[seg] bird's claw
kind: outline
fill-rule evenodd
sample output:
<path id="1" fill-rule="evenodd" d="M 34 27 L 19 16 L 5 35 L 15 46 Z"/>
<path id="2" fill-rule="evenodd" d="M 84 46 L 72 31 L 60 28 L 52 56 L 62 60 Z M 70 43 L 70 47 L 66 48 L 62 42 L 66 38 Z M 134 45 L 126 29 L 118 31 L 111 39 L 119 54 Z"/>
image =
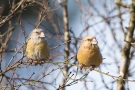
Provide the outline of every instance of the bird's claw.
<path id="1" fill-rule="evenodd" d="M 90 71 L 94 70 L 95 66 L 96 65 L 91 65 L 89 69 L 90 69 Z"/>
<path id="2" fill-rule="evenodd" d="M 84 64 L 80 64 L 79 66 L 82 71 L 83 65 Z"/>

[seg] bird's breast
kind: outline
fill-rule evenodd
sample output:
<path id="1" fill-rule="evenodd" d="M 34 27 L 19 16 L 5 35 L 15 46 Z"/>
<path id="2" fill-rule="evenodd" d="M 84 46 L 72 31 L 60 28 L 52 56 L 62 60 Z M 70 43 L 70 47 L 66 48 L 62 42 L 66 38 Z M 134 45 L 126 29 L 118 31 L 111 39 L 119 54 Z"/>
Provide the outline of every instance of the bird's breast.
<path id="1" fill-rule="evenodd" d="M 102 61 L 102 56 L 98 48 L 99 47 L 95 47 L 91 49 L 85 48 L 80 47 L 77 54 L 77 58 L 80 64 L 82 64 L 87 67 L 89 67 L 91 65 L 99 66 Z"/>
<path id="2" fill-rule="evenodd" d="M 28 41 L 26 50 L 27 54 L 26 53 L 27 57 L 32 59 L 35 60 L 47 59 L 49 57 L 50 51 L 48 46 L 46 42 L 41 42 L 36 44 L 31 42 L 29 42 Z"/>

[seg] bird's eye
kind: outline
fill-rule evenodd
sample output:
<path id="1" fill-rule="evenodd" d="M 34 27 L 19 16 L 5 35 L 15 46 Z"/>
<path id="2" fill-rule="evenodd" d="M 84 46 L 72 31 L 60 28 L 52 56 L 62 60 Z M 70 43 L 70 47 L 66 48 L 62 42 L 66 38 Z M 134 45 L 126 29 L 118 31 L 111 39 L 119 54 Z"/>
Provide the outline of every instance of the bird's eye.
<path id="1" fill-rule="evenodd" d="M 38 34 L 40 33 L 38 32 L 34 32 Z"/>
<path id="2" fill-rule="evenodd" d="M 91 41 L 91 39 L 86 39 L 89 41 Z"/>

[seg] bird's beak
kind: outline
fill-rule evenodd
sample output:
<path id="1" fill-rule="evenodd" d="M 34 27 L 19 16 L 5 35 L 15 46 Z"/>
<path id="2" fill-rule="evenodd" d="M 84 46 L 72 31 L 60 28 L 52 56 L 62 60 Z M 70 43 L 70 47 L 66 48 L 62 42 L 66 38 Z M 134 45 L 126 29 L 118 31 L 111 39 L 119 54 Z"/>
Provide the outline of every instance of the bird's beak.
<path id="1" fill-rule="evenodd" d="M 41 31 L 40 37 L 43 38 L 45 37 L 45 34 L 42 32 Z"/>
<path id="2" fill-rule="evenodd" d="M 94 38 L 91 43 L 94 44 L 98 44 L 97 40 Z"/>

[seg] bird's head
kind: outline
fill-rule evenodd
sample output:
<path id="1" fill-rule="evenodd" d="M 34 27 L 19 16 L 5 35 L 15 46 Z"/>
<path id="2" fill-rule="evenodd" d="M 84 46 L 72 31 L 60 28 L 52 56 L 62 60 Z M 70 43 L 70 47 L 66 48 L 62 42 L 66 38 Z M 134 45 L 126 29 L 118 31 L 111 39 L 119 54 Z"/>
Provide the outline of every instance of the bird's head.
<path id="1" fill-rule="evenodd" d="M 42 29 L 35 29 L 32 31 L 31 32 L 29 37 L 30 41 L 32 41 L 34 43 L 38 43 L 44 41 L 45 35 Z"/>
<path id="2" fill-rule="evenodd" d="M 92 36 L 87 36 L 83 38 L 82 42 L 83 46 L 87 48 L 87 47 L 92 48 L 95 46 L 97 46 L 98 42 L 97 43 L 96 37 Z"/>

